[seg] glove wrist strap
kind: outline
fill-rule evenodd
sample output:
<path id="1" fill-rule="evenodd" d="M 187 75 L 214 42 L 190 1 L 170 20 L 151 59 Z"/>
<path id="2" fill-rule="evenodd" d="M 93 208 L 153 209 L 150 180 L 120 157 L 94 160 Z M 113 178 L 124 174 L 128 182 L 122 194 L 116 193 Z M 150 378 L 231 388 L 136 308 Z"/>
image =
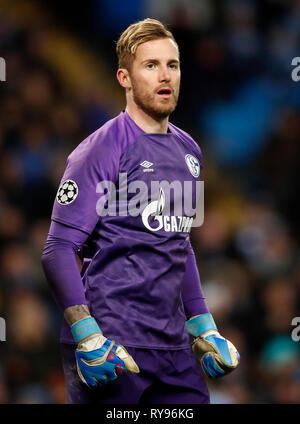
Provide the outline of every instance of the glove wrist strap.
<path id="1" fill-rule="evenodd" d="M 75 341 L 76 341 L 77 344 L 80 341 L 93 333 L 102 333 L 102 332 L 96 321 L 93 317 L 87 317 L 85 318 L 80 320 L 75 323 L 71 326 L 71 331 Z"/>
<path id="2" fill-rule="evenodd" d="M 210 330 L 217 330 L 217 327 L 214 321 L 213 316 L 209 313 L 205 313 L 207 314 L 198 315 L 192 318 L 186 322 L 186 326 L 188 333 L 194 336 L 195 337 L 199 336 L 201 334 Z"/>

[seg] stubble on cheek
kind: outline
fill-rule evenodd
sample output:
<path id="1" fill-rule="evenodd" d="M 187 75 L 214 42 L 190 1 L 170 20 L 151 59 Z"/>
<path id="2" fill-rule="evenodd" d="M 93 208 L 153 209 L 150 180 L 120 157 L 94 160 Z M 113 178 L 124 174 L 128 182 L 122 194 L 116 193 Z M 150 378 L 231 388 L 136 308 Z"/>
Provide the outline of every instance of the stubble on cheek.
<path id="1" fill-rule="evenodd" d="M 151 116 L 161 119 L 166 117 L 170 115 L 174 110 L 177 104 L 178 97 L 179 93 L 178 89 L 172 92 L 172 96 L 170 100 L 165 101 L 157 96 L 156 92 L 152 91 L 148 89 L 141 83 L 137 84 L 133 78 L 132 81 L 132 92 L 133 98 L 136 104 L 145 112 Z"/>

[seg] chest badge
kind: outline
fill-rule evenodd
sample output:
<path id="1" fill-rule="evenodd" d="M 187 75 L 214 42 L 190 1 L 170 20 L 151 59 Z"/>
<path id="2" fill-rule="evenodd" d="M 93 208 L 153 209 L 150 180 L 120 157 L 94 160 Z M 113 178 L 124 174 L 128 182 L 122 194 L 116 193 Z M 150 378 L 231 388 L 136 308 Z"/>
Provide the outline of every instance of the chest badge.
<path id="1" fill-rule="evenodd" d="M 188 154 L 185 156 L 185 160 L 190 172 L 195 178 L 199 177 L 200 173 L 200 166 L 199 162 L 197 158 L 190 154 Z"/>

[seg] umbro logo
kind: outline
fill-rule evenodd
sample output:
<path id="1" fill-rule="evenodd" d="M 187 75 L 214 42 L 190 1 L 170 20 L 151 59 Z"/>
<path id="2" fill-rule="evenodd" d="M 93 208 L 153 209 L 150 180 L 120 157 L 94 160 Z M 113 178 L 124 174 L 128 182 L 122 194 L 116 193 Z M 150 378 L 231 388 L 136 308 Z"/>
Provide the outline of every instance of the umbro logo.
<path id="1" fill-rule="evenodd" d="M 151 168 L 149 167 L 153 165 L 153 163 L 147 161 L 143 161 L 140 165 L 146 168 Z"/>
<path id="2" fill-rule="evenodd" d="M 141 166 L 146 169 L 143 169 L 143 172 L 151 172 L 155 171 L 151 168 L 150 170 L 150 168 L 153 164 L 154 163 L 144 160 L 146 161 L 144 161 L 139 165 Z"/>

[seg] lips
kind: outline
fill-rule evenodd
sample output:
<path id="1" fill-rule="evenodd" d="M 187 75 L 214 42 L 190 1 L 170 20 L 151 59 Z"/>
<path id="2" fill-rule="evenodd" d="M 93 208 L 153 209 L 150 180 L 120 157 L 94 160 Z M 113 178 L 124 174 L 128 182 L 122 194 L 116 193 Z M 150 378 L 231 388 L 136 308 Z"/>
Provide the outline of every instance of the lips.
<path id="1" fill-rule="evenodd" d="M 169 88 L 162 88 L 158 90 L 157 94 L 161 96 L 162 97 L 167 98 L 171 96 L 171 89 Z"/>

